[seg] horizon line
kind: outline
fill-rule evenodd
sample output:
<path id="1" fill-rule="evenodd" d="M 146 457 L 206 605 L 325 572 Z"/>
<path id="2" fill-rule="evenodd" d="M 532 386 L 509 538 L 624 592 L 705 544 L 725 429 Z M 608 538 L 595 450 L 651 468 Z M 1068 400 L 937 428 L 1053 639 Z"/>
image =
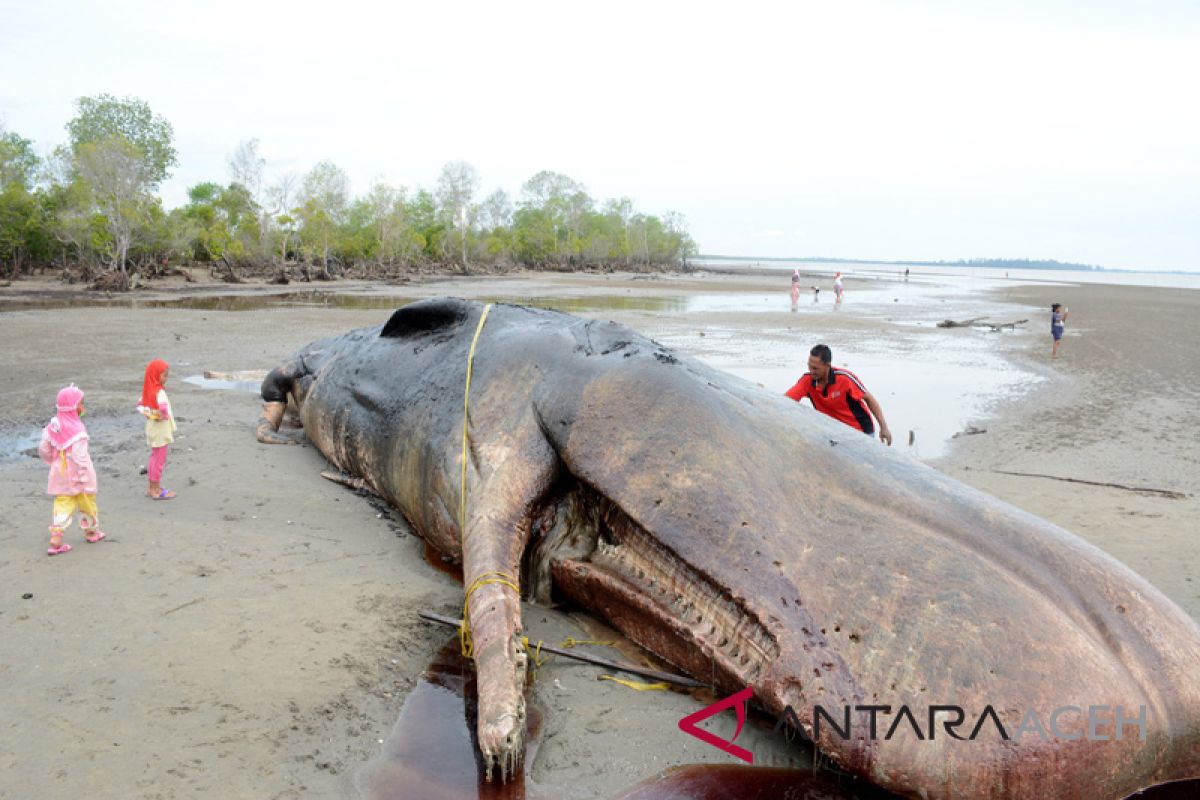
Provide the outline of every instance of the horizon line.
<path id="1" fill-rule="evenodd" d="M 1053 259 L 1032 259 L 978 258 L 950 260 L 881 259 L 813 256 L 795 257 L 711 254 L 700 254 L 692 257 L 697 260 L 704 259 L 746 260 L 812 263 L 840 263 L 908 266 L 957 267 L 995 269 L 1060 269 L 1066 271 L 1177 274 L 1191 275 L 1200 274 L 1200 269 L 1176 269 L 1113 267 L 1075 262 L 1064 262 Z"/>

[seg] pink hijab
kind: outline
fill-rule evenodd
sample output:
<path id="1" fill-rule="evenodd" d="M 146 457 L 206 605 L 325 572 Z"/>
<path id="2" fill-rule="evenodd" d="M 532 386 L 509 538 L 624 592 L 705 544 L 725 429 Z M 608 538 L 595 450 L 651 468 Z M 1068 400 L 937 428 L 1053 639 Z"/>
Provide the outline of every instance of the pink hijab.
<path id="1" fill-rule="evenodd" d="M 60 390 L 56 400 L 57 415 L 50 420 L 46 428 L 49 438 L 58 450 L 64 450 L 77 441 L 88 436 L 86 429 L 79 417 L 77 409 L 84 396 L 84 392 L 72 384 Z"/>

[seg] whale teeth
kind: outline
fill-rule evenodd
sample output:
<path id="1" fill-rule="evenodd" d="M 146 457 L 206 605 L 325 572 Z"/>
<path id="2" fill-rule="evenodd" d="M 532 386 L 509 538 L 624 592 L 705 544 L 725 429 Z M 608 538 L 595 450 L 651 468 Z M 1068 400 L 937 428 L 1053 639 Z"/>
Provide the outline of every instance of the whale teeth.
<path id="1" fill-rule="evenodd" d="M 778 656 L 778 645 L 756 616 L 739 603 L 723 594 L 712 583 L 672 553 L 606 498 L 589 493 L 595 524 L 599 531 L 592 560 L 637 587 L 647 602 L 657 607 L 666 624 L 686 626 L 685 637 L 692 639 L 727 670 L 741 679 L 760 675 Z"/>

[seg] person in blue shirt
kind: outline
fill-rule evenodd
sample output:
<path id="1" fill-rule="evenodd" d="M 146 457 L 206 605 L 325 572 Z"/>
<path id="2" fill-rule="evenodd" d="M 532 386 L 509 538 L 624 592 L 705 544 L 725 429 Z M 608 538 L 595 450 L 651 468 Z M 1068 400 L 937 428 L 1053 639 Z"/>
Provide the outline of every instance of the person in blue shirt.
<path id="1" fill-rule="evenodd" d="M 1051 307 L 1051 331 L 1053 339 L 1052 358 L 1057 358 L 1057 355 L 1063 333 L 1065 329 L 1065 322 L 1069 313 L 1069 309 L 1065 308 L 1059 303 L 1054 303 Z"/>

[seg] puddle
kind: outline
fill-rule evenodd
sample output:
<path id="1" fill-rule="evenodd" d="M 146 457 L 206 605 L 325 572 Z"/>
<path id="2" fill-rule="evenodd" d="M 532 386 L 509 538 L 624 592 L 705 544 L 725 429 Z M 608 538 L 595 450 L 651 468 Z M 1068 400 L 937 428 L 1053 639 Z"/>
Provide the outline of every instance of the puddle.
<path id="1" fill-rule="evenodd" d="M 859 356 L 851 363 L 835 363 L 855 373 L 878 399 L 893 436 L 893 447 L 924 461 L 944 456 L 954 435 L 987 416 L 994 404 L 1011 400 L 1024 392 L 1027 386 L 1043 379 L 1024 375 L 1000 362 L 992 364 L 940 363 L 932 370 L 923 362 L 899 360 L 885 356 Z M 722 359 L 704 359 L 718 368 L 781 394 L 793 385 L 803 373 L 802 367 L 772 367 L 722 363 Z M 917 373 L 925 388 L 917 386 Z M 913 435 L 913 445 L 909 444 L 910 430 Z M 939 387 L 934 391 L 928 391 L 929 385 Z M 806 413 L 812 406 L 805 401 Z"/>
<path id="2" fill-rule="evenodd" d="M 262 380 L 232 380 L 208 378 L 201 375 L 194 375 L 183 378 L 183 382 L 188 383 L 206 389 L 232 390 L 259 394 L 262 386 Z"/>
<path id="3" fill-rule="evenodd" d="M 851 292 L 848 287 L 843 304 L 835 304 L 833 292 L 824 287 L 816 299 L 809 290 L 803 291 L 796 306 L 791 306 L 790 295 L 783 284 L 778 292 L 768 294 L 754 293 L 703 294 L 686 298 L 686 311 L 711 314 L 734 313 L 794 313 L 798 315 L 843 315 L 849 317 L 883 318 L 903 324 L 933 327 L 942 320 L 975 317 L 987 317 L 989 321 L 1012 321 L 1015 306 L 1002 302 L 1003 297 L 992 298 L 980 292 L 955 284 L 913 283 L 885 285 L 877 281 L 870 281 Z"/>
<path id="4" fill-rule="evenodd" d="M 662 774 L 642 782 L 621 796 L 618 800 L 725 800 L 732 797 L 741 800 L 776 800 L 781 797 L 790 800 L 888 800 L 897 796 L 848 777 L 824 772 L 814 773 L 810 770 L 799 770 L 729 765 L 687 765 L 670 769 Z"/>
<path id="5" fill-rule="evenodd" d="M 70 299 L 0 302 L 0 311 L 41 310 L 84 307 L 145 309 L 182 309 L 237 312 L 281 308 L 322 308 L 372 310 L 394 310 L 417 299 L 406 295 L 345 293 L 321 290 L 300 292 L 253 293 L 150 299 L 141 299 L 136 296 L 108 297 L 75 297 Z M 790 295 L 785 290 L 774 294 L 743 293 L 677 295 L 612 294 L 577 297 L 547 297 L 512 295 L 480 296 L 480 302 L 520 304 L 578 314 L 617 311 L 666 313 L 709 312 L 768 312 L 787 311 L 790 306 Z M 895 303 L 926 304 L 947 298 L 962 290 L 934 285 L 923 285 L 920 290 L 906 285 L 898 288 L 864 288 L 859 290 L 840 307 L 834 307 L 832 292 L 822 291 L 819 301 L 813 302 L 810 295 L 802 294 L 797 310 L 801 312 L 820 311 L 832 313 L 853 307 L 858 314 L 871 309 L 886 309 Z"/>
<path id="6" fill-rule="evenodd" d="M 914 308 L 921 308 L 929 325 L 956 314 L 950 312 L 967 293 L 961 287 L 922 283 L 888 287 L 864 285 L 852 294 L 848 288 L 845 303 L 834 305 L 832 292 L 823 290 L 815 302 L 810 293 L 802 293 L 800 303 L 793 309 L 787 289 L 772 294 L 744 293 L 669 295 L 612 294 L 578 297 L 547 297 L 512 295 L 497 295 L 478 298 L 483 302 L 520 304 L 577 314 L 613 312 L 645 312 L 661 314 L 782 312 L 809 313 L 848 313 L 872 316 L 910 314 Z M 238 312 L 280 308 L 321 308 L 392 311 L 417 299 L 406 295 L 345 293 L 323 290 L 310 290 L 301 292 L 252 293 L 149 299 L 141 299 L 136 296 L 74 297 L 70 299 L 0 302 L 0 311 L 46 310 L 83 307 L 145 309 L 181 309 Z"/>
<path id="7" fill-rule="evenodd" d="M 625 295 L 602 295 L 583 297 L 556 297 L 552 298 L 528 296 L 498 296 L 479 298 L 482 302 L 505 303 L 531 306 L 575 314 L 611 311 L 637 311 L 644 312 L 677 313 L 689 311 L 692 298 L 681 296 L 652 296 L 631 294 Z"/>
<path id="8" fill-rule="evenodd" d="M 487 782 L 477 756 L 475 737 L 476 713 L 476 688 L 474 668 L 461 657 L 456 635 L 441 649 L 405 701 L 399 717 L 380 754 L 365 765 L 355 777 L 355 786 L 365 800 L 400 800 L 408 798 L 427 800 L 524 800 L 526 796 L 526 779 L 523 768 L 509 783 Z M 532 763 L 536 755 L 540 714 L 529 704 L 527 720 L 525 764 Z"/>
<path id="9" fill-rule="evenodd" d="M 32 450 L 36 451 L 41 437 L 41 429 L 37 430 L 18 433 L 6 433 L 0 434 L 0 462 L 17 460 L 23 458 L 28 457 L 26 451 Z"/>
<path id="10" fill-rule="evenodd" d="M 392 311 L 417 299 L 406 295 L 342 293 L 334 291 L 312 290 L 303 292 L 253 293 L 154 299 L 139 299 L 136 295 L 123 297 L 74 297 L 68 300 L 17 301 L 0 303 L 0 311 L 46 310 L 85 307 L 143 309 L 181 309 L 223 311 L 254 311 L 272 308 L 323 308 Z M 693 299 L 679 296 L 658 297 L 630 294 L 581 297 L 492 296 L 479 298 L 483 302 L 513 303 L 574 313 L 617 311 L 679 312 L 687 310 Z"/>
<path id="11" fill-rule="evenodd" d="M 833 345 L 834 364 L 854 372 L 879 401 L 893 435 L 893 447 L 924 461 L 944 457 L 954 436 L 972 425 L 986 429 L 986 420 L 998 404 L 1014 402 L 1045 378 L 1015 366 L 1004 356 L 1011 337 L 999 338 L 985 334 L 945 337 L 914 332 L 891 333 L 886 341 L 849 332 Z M 714 367 L 781 395 L 805 373 L 808 348 L 828 336 L 813 334 L 800 341 L 795 333 L 757 340 L 747 346 L 747 328 L 716 329 L 709 327 L 702 339 L 690 333 L 658 335 L 657 340 Z M 804 400 L 805 413 L 812 413 L 811 404 Z M 1024 347 L 1017 339 L 1011 339 L 1013 346 Z"/>
<path id="12" fill-rule="evenodd" d="M 152 299 L 141 299 L 136 295 L 117 297 L 74 297 L 70 299 L 21 301 L 0 303 L 0 312 L 86 307 L 144 309 L 182 309 L 224 311 L 255 311 L 275 307 L 339 308 L 392 310 L 413 301 L 412 297 L 383 294 L 355 294 L 321 290 L 309 290 L 300 292 L 262 293 L 247 293 Z"/>

